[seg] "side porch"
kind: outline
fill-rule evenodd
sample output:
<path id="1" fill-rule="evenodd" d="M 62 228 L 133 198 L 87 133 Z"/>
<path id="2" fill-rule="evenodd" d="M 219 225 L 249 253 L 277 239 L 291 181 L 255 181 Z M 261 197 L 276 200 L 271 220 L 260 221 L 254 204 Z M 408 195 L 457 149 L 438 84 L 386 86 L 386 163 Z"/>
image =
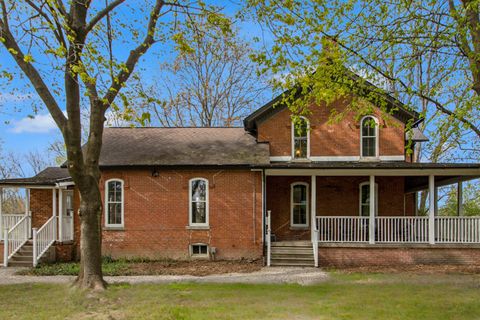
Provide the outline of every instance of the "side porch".
<path id="1" fill-rule="evenodd" d="M 50 260 L 71 260 L 73 253 L 73 243 L 75 239 L 74 197 L 73 184 L 68 181 L 54 181 L 42 179 L 35 178 L 1 180 L 0 185 L 0 241 L 2 265 L 6 267 L 10 265 L 15 266 L 36 266 L 41 259 Z"/>
<path id="2" fill-rule="evenodd" d="M 474 166 L 438 167 L 421 167 L 417 164 L 410 164 L 403 168 L 299 168 L 265 169 L 266 246 L 267 264 L 282 264 L 282 258 L 289 262 L 288 256 L 276 255 L 276 247 L 284 243 L 311 243 L 312 262 L 314 266 L 347 264 L 355 265 L 355 258 L 358 263 L 389 263 L 389 261 L 377 261 L 383 257 L 396 263 L 402 260 L 406 263 L 417 261 L 447 263 L 450 256 L 452 263 L 468 262 L 467 256 L 480 256 L 480 212 L 466 216 L 463 209 L 463 187 L 466 182 L 480 177 L 480 170 Z M 456 184 L 457 188 L 456 212 L 451 215 L 439 215 L 439 207 L 438 188 L 452 184 Z M 426 210 L 421 213 L 418 209 L 419 195 L 422 191 L 427 192 Z"/>

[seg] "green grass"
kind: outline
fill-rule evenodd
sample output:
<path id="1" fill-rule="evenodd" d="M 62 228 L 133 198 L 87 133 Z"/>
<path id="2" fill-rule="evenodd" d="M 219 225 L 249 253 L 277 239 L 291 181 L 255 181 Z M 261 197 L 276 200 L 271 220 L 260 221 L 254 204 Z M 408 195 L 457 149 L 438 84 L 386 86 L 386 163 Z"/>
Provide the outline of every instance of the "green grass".
<path id="1" fill-rule="evenodd" d="M 65 285 L 44 284 L 0 286 L 0 319 L 149 319 L 437 319 L 478 319 L 480 314 L 480 279 L 478 275 L 432 275 L 350 274 L 334 273 L 330 280 L 317 286 L 278 285 L 200 284 L 138 285 L 119 284 L 110 286 L 106 292 L 94 294 L 80 291 Z"/>

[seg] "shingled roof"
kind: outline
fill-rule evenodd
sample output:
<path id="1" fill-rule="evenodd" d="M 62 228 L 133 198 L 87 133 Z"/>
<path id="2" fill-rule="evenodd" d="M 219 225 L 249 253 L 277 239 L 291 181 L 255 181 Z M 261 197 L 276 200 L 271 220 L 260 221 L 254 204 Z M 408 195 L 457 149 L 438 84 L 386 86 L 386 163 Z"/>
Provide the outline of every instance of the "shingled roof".
<path id="1" fill-rule="evenodd" d="M 269 145 L 264 143 L 257 143 L 255 138 L 242 128 L 195 128 L 105 128 L 103 138 L 103 145 L 100 157 L 100 167 L 123 166 L 224 166 L 249 166 L 269 164 Z"/>
<path id="2" fill-rule="evenodd" d="M 67 181 L 71 180 L 69 172 L 66 168 L 54 167 L 49 167 L 32 177 L 26 178 L 4 179 L 0 180 L 0 185 L 32 185 L 53 186 L 59 182 Z"/>

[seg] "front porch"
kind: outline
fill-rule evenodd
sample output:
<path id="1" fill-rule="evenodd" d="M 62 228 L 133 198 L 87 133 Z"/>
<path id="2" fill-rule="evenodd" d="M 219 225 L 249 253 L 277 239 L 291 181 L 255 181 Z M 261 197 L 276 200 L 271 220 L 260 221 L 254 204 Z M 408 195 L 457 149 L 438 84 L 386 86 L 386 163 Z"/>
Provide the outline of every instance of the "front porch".
<path id="1" fill-rule="evenodd" d="M 420 246 L 424 249 L 433 247 L 480 248 L 480 212 L 472 216 L 463 216 L 463 186 L 465 182 L 477 178 L 480 173 L 478 169 L 470 170 L 460 169 L 448 170 L 438 168 L 434 170 L 364 170 L 335 170 L 335 175 L 331 175 L 332 170 L 308 169 L 265 169 L 266 207 L 266 228 L 267 262 L 272 243 L 286 241 L 311 241 L 317 267 L 319 263 L 319 255 L 318 248 L 335 247 L 369 248 L 380 247 L 401 248 Z M 457 202 L 456 215 L 440 216 L 439 209 L 438 188 L 451 184 L 457 184 Z M 418 193 L 422 191 L 428 191 L 427 212 L 422 215 L 418 210 Z"/>

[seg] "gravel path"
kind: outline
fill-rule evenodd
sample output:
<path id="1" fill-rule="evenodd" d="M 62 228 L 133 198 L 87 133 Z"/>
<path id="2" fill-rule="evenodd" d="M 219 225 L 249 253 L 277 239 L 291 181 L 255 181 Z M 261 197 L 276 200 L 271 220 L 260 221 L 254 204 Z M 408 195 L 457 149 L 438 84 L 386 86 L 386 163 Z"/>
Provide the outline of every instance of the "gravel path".
<path id="1" fill-rule="evenodd" d="M 204 276 L 204 277 L 185 275 L 179 275 L 139 276 L 126 276 L 104 277 L 108 283 L 128 283 L 132 284 L 145 283 L 171 283 L 186 282 L 209 283 L 235 283 L 258 284 L 290 283 L 304 285 L 310 285 L 324 282 L 328 277 L 327 273 L 317 268 L 284 268 L 277 267 L 273 268 L 264 268 L 260 271 L 249 273 L 236 273 L 213 275 Z M 29 276 L 15 275 L 19 268 L 2 268 L 0 270 L 0 285 L 27 283 L 71 283 L 76 278 L 73 276 Z"/>

